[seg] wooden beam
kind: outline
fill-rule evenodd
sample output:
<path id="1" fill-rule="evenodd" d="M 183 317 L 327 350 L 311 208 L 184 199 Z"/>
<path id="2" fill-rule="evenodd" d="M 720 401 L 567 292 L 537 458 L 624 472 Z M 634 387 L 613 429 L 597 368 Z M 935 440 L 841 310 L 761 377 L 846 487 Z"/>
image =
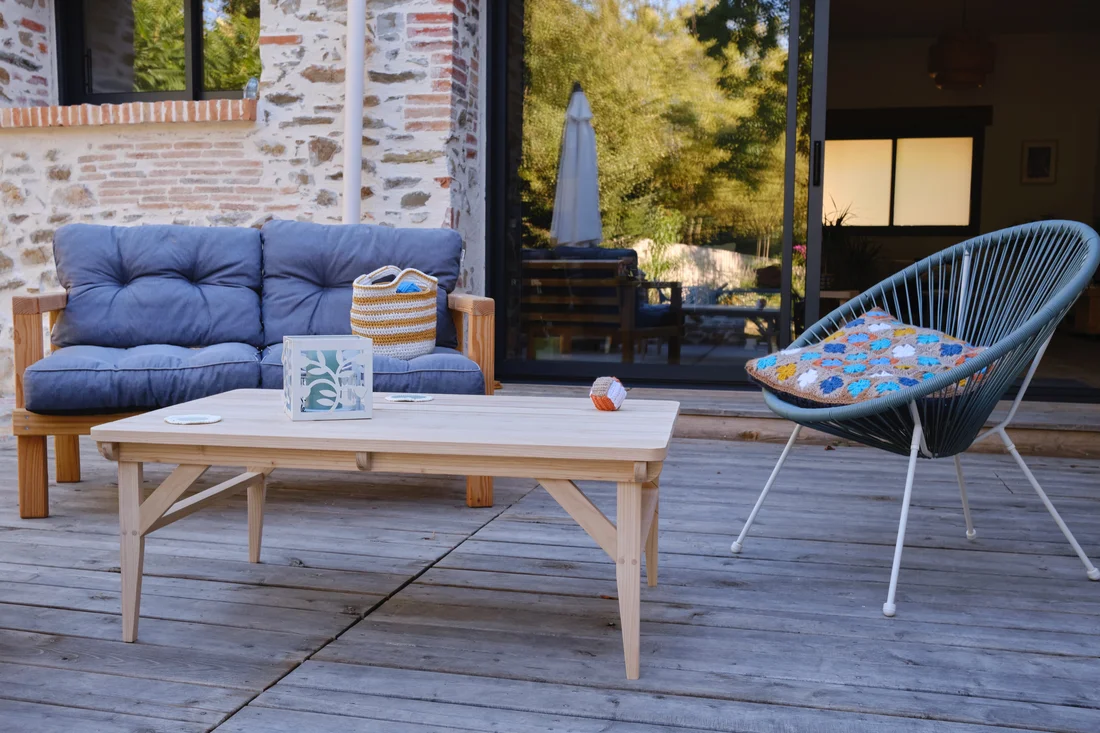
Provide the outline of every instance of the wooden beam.
<path id="1" fill-rule="evenodd" d="M 27 367 L 43 358 L 44 354 L 44 335 L 42 318 L 40 314 L 24 314 L 16 312 L 13 316 L 13 332 L 15 383 L 15 408 L 24 408 L 24 374 Z"/>
<path id="2" fill-rule="evenodd" d="M 613 560 L 616 556 L 616 528 L 611 522 L 571 480 L 557 479 L 539 479 L 539 482 L 562 507 L 596 542 Z"/>
<path id="3" fill-rule="evenodd" d="M 46 437 L 42 436 L 17 436 L 17 475 L 19 514 L 21 518 L 44 518 L 48 516 L 48 467 Z"/>
<path id="4" fill-rule="evenodd" d="M 626 674 L 627 678 L 634 680 L 639 679 L 640 653 L 640 568 L 643 539 L 641 532 L 641 487 L 638 483 L 620 482 L 617 486 L 617 526 L 615 551 L 612 556 L 616 563 L 616 575 Z"/>
<path id="5" fill-rule="evenodd" d="M 448 309 L 479 316 L 486 315 L 490 315 L 495 313 L 495 304 L 493 299 L 468 293 L 450 293 L 448 296 Z"/>
<path id="6" fill-rule="evenodd" d="M 49 293 L 16 295 L 12 297 L 12 310 L 14 315 L 31 314 L 40 314 L 64 309 L 67 303 L 67 291 Z"/>
<path id="7" fill-rule="evenodd" d="M 658 504 L 658 488 L 655 482 L 644 483 L 642 490 L 642 502 L 641 506 L 642 528 L 642 534 L 643 542 L 649 538 L 651 526 L 655 518 Z"/>
<path id="8" fill-rule="evenodd" d="M 371 471 L 371 452 L 359 452 L 355 454 L 355 459 L 356 465 L 360 471 Z"/>
<path id="9" fill-rule="evenodd" d="M 466 503 L 468 507 L 477 508 L 492 507 L 494 502 L 493 483 L 493 478 L 490 476 L 471 476 L 466 476 Z"/>
<path id="10" fill-rule="evenodd" d="M 176 503 L 161 517 L 151 524 L 145 532 L 147 534 L 177 521 L 203 508 L 216 500 L 235 494 L 262 480 L 266 477 L 266 473 L 258 471 L 248 471 Z"/>
<path id="11" fill-rule="evenodd" d="M 57 483 L 72 483 L 81 481 L 81 469 L 79 447 L 79 437 L 75 435 L 57 435 L 54 439 L 54 447 L 56 470 L 55 474 Z"/>
<path id="12" fill-rule="evenodd" d="M 140 532 L 143 536 L 149 532 L 152 525 L 164 515 L 187 489 L 207 471 L 209 467 L 204 465 L 183 464 L 178 466 L 160 485 L 157 489 L 140 504 Z"/>
<path id="13" fill-rule="evenodd" d="M 261 478 L 248 485 L 247 492 L 249 562 L 256 563 L 260 562 L 263 523 L 266 500 L 266 479 L 273 469 L 266 467 L 258 467 L 248 466 L 245 471 L 261 474 Z"/>
<path id="14" fill-rule="evenodd" d="M 12 414 L 12 433 L 17 436 L 52 435 L 88 435 L 91 427 L 140 414 L 135 412 L 100 415 L 46 415 L 30 412 L 23 408 L 16 408 Z"/>
<path id="15" fill-rule="evenodd" d="M 374 472 L 528 478 L 541 475 L 552 478 L 611 481 L 633 481 L 634 461 L 586 459 L 564 462 L 558 459 L 529 459 L 507 456 L 445 455 L 372 452 L 370 470 Z M 240 447 L 122 443 L 118 450 L 123 461 L 176 464 L 188 463 L 221 466 L 261 465 L 282 468 L 345 471 L 359 471 L 354 451 Z M 652 461 L 647 463 L 651 477 L 659 474 L 661 463 Z"/>
<path id="16" fill-rule="evenodd" d="M 139 512 L 142 492 L 140 484 L 139 465 L 120 461 L 118 468 L 121 594 L 122 634 L 124 642 L 136 642 L 139 617 L 144 555 L 144 536 L 139 530 L 140 516 Z"/>
<path id="17" fill-rule="evenodd" d="M 119 444 L 115 443 L 97 443 L 98 452 L 107 460 L 113 462 L 118 462 L 120 451 Z"/>

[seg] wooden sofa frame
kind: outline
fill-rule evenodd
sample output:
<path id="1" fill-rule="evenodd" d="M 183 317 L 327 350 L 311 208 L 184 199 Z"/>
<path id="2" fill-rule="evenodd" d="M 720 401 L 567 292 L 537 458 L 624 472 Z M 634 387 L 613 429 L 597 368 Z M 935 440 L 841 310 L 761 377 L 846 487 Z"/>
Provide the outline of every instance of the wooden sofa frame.
<path id="1" fill-rule="evenodd" d="M 88 434 L 93 426 L 123 418 L 128 414 L 78 415 L 43 415 L 25 410 L 23 377 L 27 367 L 43 358 L 45 354 L 43 314 L 48 315 L 50 330 L 67 304 L 67 293 L 16 295 L 12 300 L 14 334 L 15 406 L 12 417 L 12 432 L 17 437 L 18 487 L 19 510 L 21 518 L 42 518 L 48 516 L 47 436 L 53 436 L 57 483 L 79 482 L 81 477 L 79 436 Z M 448 299 L 448 305 L 458 333 L 459 350 L 479 366 L 484 376 L 486 395 L 494 392 L 495 308 L 493 299 L 464 293 L 451 293 Z M 466 482 L 466 500 L 469 507 L 487 507 L 493 504 L 492 477 L 468 476 Z"/>

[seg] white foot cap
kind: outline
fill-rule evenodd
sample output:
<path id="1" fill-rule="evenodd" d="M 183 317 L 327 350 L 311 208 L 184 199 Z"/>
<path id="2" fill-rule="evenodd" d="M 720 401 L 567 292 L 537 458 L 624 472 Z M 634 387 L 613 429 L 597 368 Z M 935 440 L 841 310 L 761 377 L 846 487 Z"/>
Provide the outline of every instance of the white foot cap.
<path id="1" fill-rule="evenodd" d="M 891 603 L 885 603 L 883 606 L 883 612 L 884 616 L 889 617 L 894 617 L 896 612 L 896 605 Z"/>
<path id="2" fill-rule="evenodd" d="M 976 530 L 970 529 L 972 530 L 967 530 L 966 535 L 967 539 L 969 540 L 973 540 L 976 536 Z"/>
<path id="3" fill-rule="evenodd" d="M 731 544 L 730 549 L 731 553 L 736 554 L 740 553 L 742 549 L 742 545 L 739 541 L 735 541 Z"/>
<path id="4" fill-rule="evenodd" d="M 1087 571 L 1087 577 L 1091 580 L 1095 581 L 1100 580 L 1100 569 L 1094 568 Z"/>

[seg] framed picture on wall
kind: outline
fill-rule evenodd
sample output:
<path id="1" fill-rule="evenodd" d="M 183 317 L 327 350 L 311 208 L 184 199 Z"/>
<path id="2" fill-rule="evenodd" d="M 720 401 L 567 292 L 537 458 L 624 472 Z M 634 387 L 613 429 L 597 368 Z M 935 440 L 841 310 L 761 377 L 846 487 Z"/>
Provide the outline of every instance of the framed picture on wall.
<path id="1" fill-rule="evenodd" d="M 1057 142 L 1049 139 L 1044 141 L 1025 141 L 1022 146 L 1021 169 L 1021 182 L 1027 184 L 1046 184 L 1055 183 L 1057 171 Z"/>

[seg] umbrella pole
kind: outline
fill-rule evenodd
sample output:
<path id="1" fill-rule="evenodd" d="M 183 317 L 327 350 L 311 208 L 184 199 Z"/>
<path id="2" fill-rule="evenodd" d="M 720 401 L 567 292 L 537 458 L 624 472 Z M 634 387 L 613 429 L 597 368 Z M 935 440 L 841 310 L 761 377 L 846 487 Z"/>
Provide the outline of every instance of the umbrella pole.
<path id="1" fill-rule="evenodd" d="M 346 60 L 344 109 L 345 123 L 343 169 L 344 190 L 343 201 L 343 223 L 356 224 L 361 222 L 361 193 L 362 143 L 365 51 L 366 0 L 349 0 L 346 30 Z"/>

